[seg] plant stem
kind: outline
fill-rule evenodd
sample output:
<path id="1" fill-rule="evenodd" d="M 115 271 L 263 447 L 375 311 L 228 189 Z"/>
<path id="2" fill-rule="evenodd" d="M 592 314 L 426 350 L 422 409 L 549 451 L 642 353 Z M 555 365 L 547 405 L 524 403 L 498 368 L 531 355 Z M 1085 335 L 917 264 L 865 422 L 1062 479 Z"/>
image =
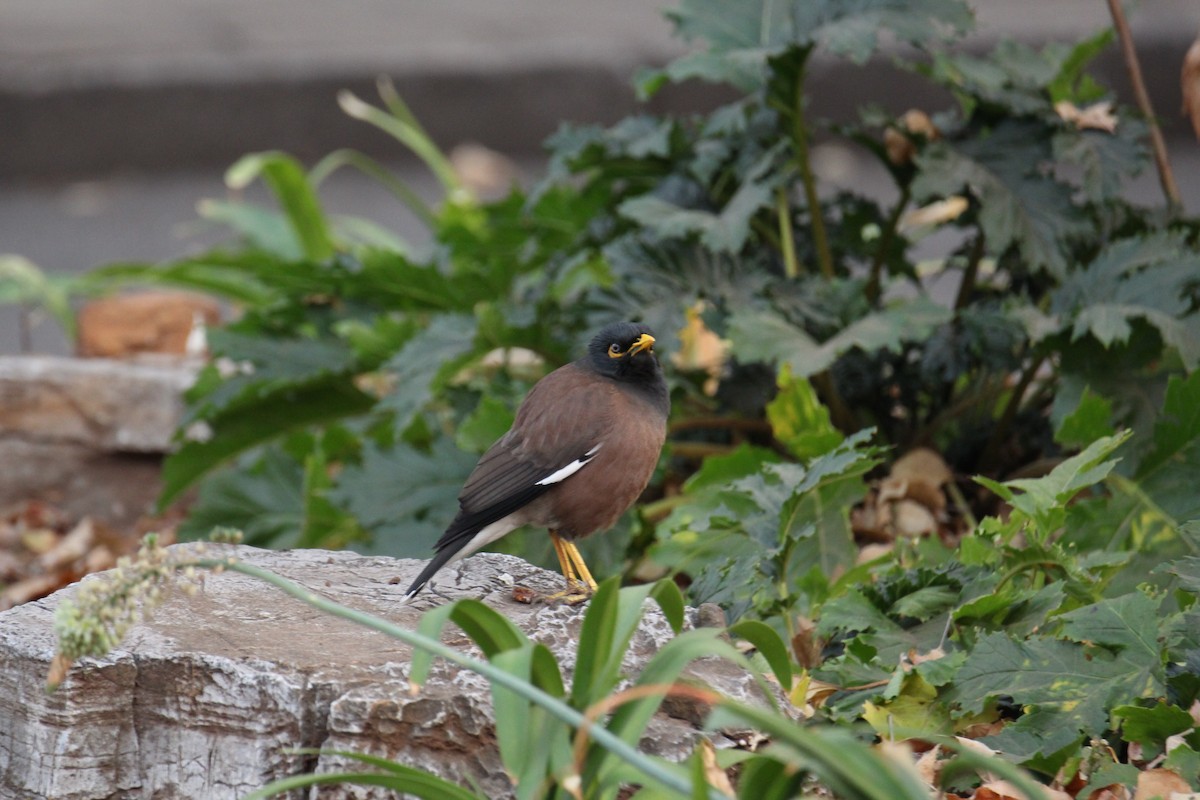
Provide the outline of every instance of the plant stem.
<path id="1" fill-rule="evenodd" d="M 844 433 L 850 433 L 857 430 L 857 422 L 853 413 L 842 398 L 837 390 L 836 385 L 828 369 L 812 376 L 810 380 L 821 395 L 825 403 L 829 408 L 833 425 Z"/>
<path id="2" fill-rule="evenodd" d="M 260 579 L 275 586 L 291 596 L 321 611 L 381 633 L 467 669 L 539 706 L 556 718 L 574 728 L 586 728 L 590 737 L 607 750 L 630 763 L 647 777 L 673 790 L 692 796 L 692 788 L 689 782 L 661 766 L 602 726 L 597 726 L 582 713 L 524 680 L 493 665 L 467 656 L 439 641 L 393 624 L 376 616 L 335 603 L 290 580 L 264 569 L 232 559 L 205 558 L 190 562 L 191 566 L 207 569 L 226 569 Z M 708 796 L 713 800 L 722 800 L 720 793 L 710 790 Z"/>
<path id="3" fill-rule="evenodd" d="M 1108 0 L 1108 4 L 1121 47 L 1122 53 L 1131 82 L 1137 104 L 1149 127 L 1151 144 L 1160 181 L 1171 211 L 1177 214 L 1182 208 L 1180 194 L 1171 170 L 1164 138 L 1153 109 L 1143 78 L 1132 35 L 1121 5 L 1121 0 Z"/>
<path id="4" fill-rule="evenodd" d="M 776 205 L 785 276 L 790 279 L 798 278 L 799 272 L 790 209 L 785 188 L 781 186 L 776 188 Z"/>
<path id="5" fill-rule="evenodd" d="M 980 264 L 985 251 L 985 237 L 981 230 L 973 242 L 967 265 L 957 293 L 954 305 L 955 311 L 960 311 L 965 308 L 975 287 Z"/>
<path id="6" fill-rule="evenodd" d="M 804 107 L 804 67 L 802 67 L 796 83 L 796 94 L 794 100 L 794 113 L 793 140 L 796 152 L 797 165 L 799 169 L 810 214 L 814 246 L 820 271 L 825 278 L 832 280 L 835 276 L 832 257 L 828 242 L 826 227 L 817 192 L 815 178 L 811 169 L 809 143 L 809 133 Z"/>
<path id="7" fill-rule="evenodd" d="M 887 253 L 895 238 L 900 219 L 911 198 L 911 189 L 909 184 L 905 184 L 901 190 L 901 194 L 889 216 L 877 247 L 875 257 L 870 268 L 869 277 L 865 290 L 866 297 L 873 307 L 877 307 L 881 294 L 882 271 L 886 258 Z"/>
<path id="8" fill-rule="evenodd" d="M 1034 360 L 1026 367 L 1012 393 L 984 449 L 979 462 L 980 471 L 984 472 L 992 466 L 1001 444 L 1007 437 L 1011 424 L 1017 413 L 1025 393 L 1032 382 L 1045 359 L 1044 355 Z"/>

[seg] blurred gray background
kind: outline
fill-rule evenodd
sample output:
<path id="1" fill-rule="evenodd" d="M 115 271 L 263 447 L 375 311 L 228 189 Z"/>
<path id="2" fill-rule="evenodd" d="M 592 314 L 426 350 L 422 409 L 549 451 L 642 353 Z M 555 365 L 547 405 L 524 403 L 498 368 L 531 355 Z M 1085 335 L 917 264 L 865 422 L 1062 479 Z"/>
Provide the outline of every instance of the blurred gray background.
<path id="1" fill-rule="evenodd" d="M 668 4 L 641 0 L 437 0 L 1 0 L 0 5 L 0 253 L 20 253 L 51 273 L 72 273 L 113 261 L 163 259 L 199 249 L 211 240 L 197 234 L 195 204 L 200 198 L 224 196 L 222 173 L 239 155 L 256 150 L 283 149 L 310 163 L 335 148 L 355 146 L 387 162 L 431 200 L 437 187 L 387 136 L 342 114 L 334 97 L 344 87 L 373 102 L 375 76 L 387 74 L 442 148 L 475 141 L 511 156 L 528 179 L 538 175 L 542 140 L 562 121 L 610 123 L 636 108 L 630 81 L 637 67 L 664 63 L 685 50 L 661 14 Z M 1189 213 L 1200 213 L 1200 147 L 1180 114 L 1179 73 L 1182 57 L 1200 30 L 1199 0 L 1144 0 L 1128 9 L 1154 106 L 1165 126 L 1173 164 Z M 1052 40 L 1075 41 L 1110 24 L 1105 0 L 974 0 L 979 31 L 963 46 L 984 51 L 1002 37 L 1037 44 Z M 816 112 L 848 118 L 861 101 L 890 98 L 893 111 L 946 104 L 881 59 L 865 68 L 823 61 L 813 75 Z M 385 192 L 366 178 L 342 171 L 321 188 L 329 211 L 366 216 L 419 242 L 421 227 Z M 887 195 L 886 182 L 861 154 L 842 145 L 824 144 L 813 153 L 817 168 L 831 185 L 850 185 Z M 689 85 L 655 99 L 654 111 L 703 109 L 725 99 L 709 87 Z M 32 328 L 33 351 L 63 354 L 70 347 L 52 321 L 41 321 Z M 17 309 L 0 306 L 0 355 L 20 351 Z M 1099 62 L 1103 79 L 1130 99 L 1128 82 L 1114 46 Z M 1150 203 L 1161 197 L 1152 169 L 1128 188 L 1129 195 Z"/>

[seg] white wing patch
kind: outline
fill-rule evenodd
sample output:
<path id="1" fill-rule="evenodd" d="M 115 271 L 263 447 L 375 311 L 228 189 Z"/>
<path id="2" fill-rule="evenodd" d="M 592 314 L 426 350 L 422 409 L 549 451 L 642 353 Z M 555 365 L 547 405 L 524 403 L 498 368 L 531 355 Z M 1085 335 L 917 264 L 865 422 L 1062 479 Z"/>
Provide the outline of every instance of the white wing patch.
<path id="1" fill-rule="evenodd" d="M 602 443 L 592 448 L 580 458 L 573 461 L 542 479 L 537 481 L 535 485 L 547 485 L 557 483 L 564 480 L 577 472 L 591 460 L 602 447 Z"/>

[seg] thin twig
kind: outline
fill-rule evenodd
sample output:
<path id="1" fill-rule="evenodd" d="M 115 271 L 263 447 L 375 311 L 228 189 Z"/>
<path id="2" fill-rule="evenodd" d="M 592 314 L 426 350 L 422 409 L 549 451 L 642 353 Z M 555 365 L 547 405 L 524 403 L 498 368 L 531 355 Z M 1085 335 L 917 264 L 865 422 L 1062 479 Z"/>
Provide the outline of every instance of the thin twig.
<path id="1" fill-rule="evenodd" d="M 804 77 L 803 71 L 797 80 L 795 97 L 793 138 L 796 151 L 796 160 L 801 176 L 810 216 L 814 246 L 819 267 L 823 276 L 831 281 L 835 276 L 825 223 L 816 188 L 816 180 L 811 168 L 811 159 L 808 140 L 809 134 L 804 108 Z"/>
<path id="2" fill-rule="evenodd" d="M 1169 205 L 1173 212 L 1178 212 L 1182 207 L 1179 191 L 1171 170 L 1164 138 L 1153 110 L 1145 85 L 1131 32 L 1124 14 L 1120 0 L 1108 0 L 1108 4 L 1116 31 L 1121 45 L 1122 53 L 1133 88 L 1136 101 L 1149 127 L 1151 144 L 1161 184 Z"/>
<path id="3" fill-rule="evenodd" d="M 981 231 L 973 242 L 967 265 L 957 294 L 954 306 L 955 311 L 960 311 L 965 308 L 975 287 L 978 270 L 984 254 L 985 237 Z"/>

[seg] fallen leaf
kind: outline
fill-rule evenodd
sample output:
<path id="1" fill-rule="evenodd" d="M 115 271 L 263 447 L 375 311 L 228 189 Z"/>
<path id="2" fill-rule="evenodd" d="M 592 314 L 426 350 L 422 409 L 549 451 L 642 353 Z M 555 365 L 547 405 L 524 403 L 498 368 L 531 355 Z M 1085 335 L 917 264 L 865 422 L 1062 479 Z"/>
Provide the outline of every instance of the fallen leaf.
<path id="1" fill-rule="evenodd" d="M 735 792 L 726 772 L 719 767 L 716 758 L 716 752 L 712 742 L 707 739 L 701 739 L 699 746 L 700 750 L 700 756 L 706 781 L 710 787 L 731 798 L 735 797 Z"/>
<path id="2" fill-rule="evenodd" d="M 34 528 L 22 532 L 21 537 L 22 546 L 31 553 L 40 555 L 51 551 L 59 541 L 60 537 L 58 533 L 48 528 Z"/>
<path id="3" fill-rule="evenodd" d="M 928 481 L 940 486 L 953 478 L 953 473 L 942 457 L 934 450 L 922 447 L 910 449 L 892 465 L 890 472 L 891 477 L 911 479 L 920 479 Z"/>
<path id="4" fill-rule="evenodd" d="M 1173 800 L 1174 795 L 1181 793 L 1187 795 L 1191 793 L 1191 786 L 1176 773 L 1168 769 L 1158 768 L 1143 771 L 1139 775 L 1134 800 L 1150 800 L 1157 797 L 1163 800 Z"/>
<path id="5" fill-rule="evenodd" d="M 893 526 L 897 535 L 912 538 L 935 532 L 937 528 L 937 522 L 932 512 L 925 506 L 913 500 L 904 499 L 893 504 Z"/>
<path id="6" fill-rule="evenodd" d="M 1106 101 L 1102 101 L 1082 109 L 1067 101 L 1059 101 L 1055 106 L 1055 110 L 1064 121 L 1074 125 L 1078 130 L 1100 130 L 1110 133 L 1115 131 L 1118 120 L 1113 111 L 1113 103 Z"/>
<path id="7" fill-rule="evenodd" d="M 935 226 L 952 221 L 962 215 L 969 208 L 969 201 L 964 197 L 955 195 L 929 204 L 905 213 L 899 222 L 899 229 L 906 232 L 914 229 Z"/>
<path id="8" fill-rule="evenodd" d="M 916 761 L 915 768 L 922 781 L 928 786 L 933 787 L 937 785 L 941 771 L 941 764 L 940 760 L 941 746 L 936 744 Z"/>
<path id="9" fill-rule="evenodd" d="M 71 530 L 67 535 L 58 540 L 54 546 L 40 555 L 38 562 L 42 569 L 48 571 L 58 570 L 84 557 L 94 544 L 95 534 L 95 527 L 90 517 L 83 517 Z"/>
<path id="10" fill-rule="evenodd" d="M 1026 794 L 1014 785 L 1004 780 L 995 780 L 984 784 L 977 789 L 973 800 L 1030 800 Z M 1041 790 L 1046 800 L 1073 800 L 1066 792 L 1042 785 Z"/>
<path id="11" fill-rule="evenodd" d="M 1194 131 L 1198 140 L 1200 140 L 1200 37 L 1192 45 L 1184 57 L 1181 73 L 1181 85 L 1183 100 L 1183 113 L 1189 117 Z"/>

